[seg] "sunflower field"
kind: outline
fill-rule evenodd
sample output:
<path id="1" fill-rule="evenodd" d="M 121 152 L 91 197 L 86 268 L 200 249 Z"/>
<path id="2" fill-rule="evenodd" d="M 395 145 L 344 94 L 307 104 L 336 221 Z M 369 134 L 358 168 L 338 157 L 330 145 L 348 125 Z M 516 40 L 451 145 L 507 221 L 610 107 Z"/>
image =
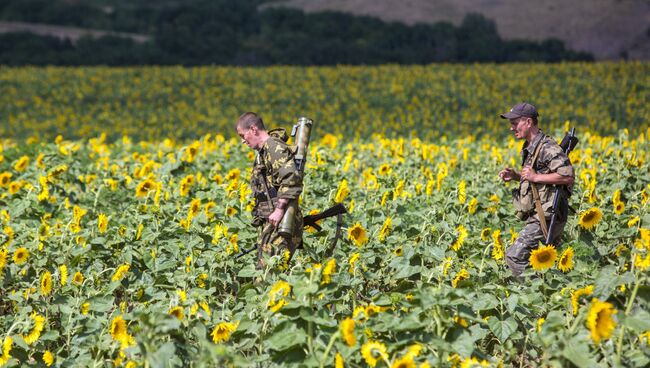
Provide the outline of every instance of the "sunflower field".
<path id="1" fill-rule="evenodd" d="M 650 144 L 650 63 L 574 64 L 448 65 L 314 68 L 2 68 L 0 79 L 0 366 L 125 367 L 211 366 L 256 367 L 279 366 L 314 367 L 567 367 L 648 366 L 650 362 Z M 276 255 L 266 269 L 256 270 L 254 254 L 236 257 L 253 246 L 258 234 L 250 225 L 252 204 L 248 181 L 254 153 L 233 136 L 235 119 L 244 111 L 259 111 L 268 126 L 289 128 L 302 114 L 315 120 L 301 201 L 304 214 L 315 213 L 341 202 L 348 208 L 342 237 L 331 255 L 327 251 L 335 236 L 336 220 L 322 220 L 323 231 L 305 230 L 304 245 L 290 262 Z M 575 125 L 580 142 L 570 156 L 577 173 L 561 247 L 541 247 L 532 254 L 524 282 L 512 279 L 503 255 L 521 228 L 509 198 L 514 185 L 503 183 L 496 174 L 505 166 L 519 168 L 521 142 L 514 139 L 498 115 L 523 99 L 539 106 L 542 129 L 559 140 L 568 128 Z"/>

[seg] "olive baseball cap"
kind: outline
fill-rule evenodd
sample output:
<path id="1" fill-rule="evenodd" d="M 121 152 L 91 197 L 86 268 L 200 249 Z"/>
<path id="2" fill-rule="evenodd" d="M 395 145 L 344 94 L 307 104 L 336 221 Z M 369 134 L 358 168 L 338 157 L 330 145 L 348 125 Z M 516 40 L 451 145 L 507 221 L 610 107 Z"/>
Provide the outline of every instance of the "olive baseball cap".
<path id="1" fill-rule="evenodd" d="M 536 118 L 538 117 L 538 113 L 535 107 L 531 104 L 527 102 L 523 102 L 516 105 L 511 108 L 510 111 L 500 115 L 501 118 L 506 119 L 515 119 L 521 117 L 525 117 Z"/>

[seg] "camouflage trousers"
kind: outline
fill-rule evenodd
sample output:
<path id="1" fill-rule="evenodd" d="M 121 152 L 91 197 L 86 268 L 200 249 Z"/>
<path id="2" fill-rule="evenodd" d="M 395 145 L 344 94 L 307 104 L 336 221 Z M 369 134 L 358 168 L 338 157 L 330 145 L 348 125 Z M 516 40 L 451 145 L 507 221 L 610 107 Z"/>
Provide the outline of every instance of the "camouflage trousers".
<path id="1" fill-rule="evenodd" d="M 287 269 L 290 261 L 297 248 L 301 243 L 303 226 L 302 215 L 298 210 L 295 221 L 295 228 L 292 236 L 284 236 L 278 233 L 278 229 L 268 222 L 264 222 L 263 226 L 260 226 L 258 235 L 257 244 L 259 244 L 257 258 L 256 269 L 265 269 L 269 257 L 276 255 L 282 255 L 281 263 L 278 269 L 283 270 Z"/>
<path id="2" fill-rule="evenodd" d="M 513 243 L 505 252 L 505 259 L 508 266 L 515 276 L 520 276 L 529 265 L 529 260 L 531 252 L 538 248 L 540 242 L 546 241 L 541 226 L 538 215 L 536 214 L 527 219 L 526 224 L 523 229 L 519 232 L 517 239 Z M 551 239 L 552 245 L 559 246 L 561 234 L 566 224 L 566 220 L 559 221 L 556 219 L 553 228 Z M 546 221 L 548 227 L 550 224 L 550 216 Z"/>

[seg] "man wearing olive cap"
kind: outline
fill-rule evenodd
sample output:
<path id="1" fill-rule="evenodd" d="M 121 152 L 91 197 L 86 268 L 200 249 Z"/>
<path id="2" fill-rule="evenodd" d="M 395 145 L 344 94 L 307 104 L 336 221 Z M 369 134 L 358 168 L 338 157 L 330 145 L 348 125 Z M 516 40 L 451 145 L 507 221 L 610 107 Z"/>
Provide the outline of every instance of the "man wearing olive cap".
<path id="1" fill-rule="evenodd" d="M 546 226 L 550 221 L 555 185 L 561 185 L 559 206 L 555 224 L 552 229 L 551 244 L 559 245 L 560 236 L 566 223 L 568 208 L 568 200 L 574 180 L 574 171 L 569 159 L 553 138 L 544 134 L 538 127 L 538 112 L 532 104 L 525 102 L 515 105 L 509 112 L 499 115 L 504 119 L 508 119 L 510 123 L 510 128 L 516 139 L 526 139 L 521 152 L 522 158 L 522 168 L 520 173 L 508 167 L 499 172 L 499 176 L 503 181 L 519 180 L 519 187 L 513 191 L 513 203 L 518 217 L 526 223 L 515 241 L 505 252 L 506 263 L 515 276 L 520 276 L 528 265 L 531 252 L 539 246 L 545 239 Z M 536 207 L 535 188 L 539 195 L 540 209 Z M 544 213 L 544 220 L 540 220 L 540 212 Z"/>

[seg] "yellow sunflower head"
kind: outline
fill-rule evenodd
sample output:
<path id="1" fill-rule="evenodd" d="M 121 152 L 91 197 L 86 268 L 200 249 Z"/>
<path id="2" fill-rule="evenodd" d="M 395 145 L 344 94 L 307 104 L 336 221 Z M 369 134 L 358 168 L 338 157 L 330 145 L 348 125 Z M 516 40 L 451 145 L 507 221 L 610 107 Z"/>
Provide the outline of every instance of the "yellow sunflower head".
<path id="1" fill-rule="evenodd" d="M 222 322 L 216 326 L 212 332 L 212 336 L 214 344 L 224 342 L 229 340 L 232 332 L 236 330 L 238 323 Z"/>
<path id="2" fill-rule="evenodd" d="M 354 333 L 355 327 L 355 320 L 348 317 L 341 322 L 340 326 L 340 330 L 344 340 L 348 346 L 353 347 L 356 343 L 356 338 Z"/>
<path id="3" fill-rule="evenodd" d="M 529 261 L 532 267 L 537 271 L 542 271 L 552 267 L 557 257 L 557 252 L 553 246 L 547 245 L 534 250 L 533 251 L 530 256 Z"/>
<path id="4" fill-rule="evenodd" d="M 593 298 L 587 318 L 587 325 L 590 330 L 592 339 L 597 345 L 602 339 L 606 339 L 610 337 L 615 329 L 616 323 L 612 317 L 617 312 L 611 303 L 606 302 L 602 302 L 596 298 Z"/>
<path id="5" fill-rule="evenodd" d="M 572 270 L 574 265 L 573 259 L 574 253 L 574 251 L 572 247 L 568 247 L 561 253 L 557 266 L 559 270 L 565 273 L 566 273 Z"/>
<path id="6" fill-rule="evenodd" d="M 371 340 L 362 346 L 361 352 L 364 359 L 369 366 L 374 367 L 378 364 L 379 358 L 383 359 L 387 358 L 387 352 L 386 347 L 383 343 L 376 341 Z"/>
<path id="7" fill-rule="evenodd" d="M 391 364 L 391 368 L 416 368 L 416 364 L 414 361 L 412 356 L 408 355 L 405 356 L 394 361 L 392 365 Z"/>
<path id="8" fill-rule="evenodd" d="M 126 321 L 125 322 L 120 314 L 119 316 L 115 317 L 111 322 L 110 329 L 110 333 L 114 341 L 120 341 L 124 339 L 124 337 L 128 335 Z"/>
<path id="9" fill-rule="evenodd" d="M 184 318 L 184 312 L 182 307 L 178 306 L 170 308 L 170 309 L 168 313 L 173 316 L 180 320 L 183 320 Z"/>
<path id="10" fill-rule="evenodd" d="M 602 211 L 598 207 L 594 207 L 585 211 L 580 215 L 579 226 L 587 230 L 590 230 L 595 227 L 598 222 L 602 219 Z"/>
<path id="11" fill-rule="evenodd" d="M 348 229 L 348 237 L 355 245 L 360 246 L 364 245 L 368 240 L 367 234 L 365 229 L 362 227 L 360 223 L 355 223 L 352 227 Z"/>
<path id="12" fill-rule="evenodd" d="M 151 191 L 155 188 L 155 184 L 152 180 L 148 179 L 147 179 L 138 184 L 136 188 L 136 197 L 146 197 L 150 191 Z"/>
<path id="13" fill-rule="evenodd" d="M 625 203 L 621 201 L 614 203 L 614 212 L 618 215 L 620 215 L 624 212 L 625 208 Z"/>
<path id="14" fill-rule="evenodd" d="M 29 256 L 29 252 L 26 248 L 22 247 L 20 247 L 14 252 L 13 259 L 14 263 L 18 264 L 22 264 L 26 262 Z"/>
<path id="15" fill-rule="evenodd" d="M 41 277 L 40 282 L 40 289 L 42 294 L 46 296 L 50 294 L 52 290 L 52 277 L 50 272 L 46 271 Z"/>

